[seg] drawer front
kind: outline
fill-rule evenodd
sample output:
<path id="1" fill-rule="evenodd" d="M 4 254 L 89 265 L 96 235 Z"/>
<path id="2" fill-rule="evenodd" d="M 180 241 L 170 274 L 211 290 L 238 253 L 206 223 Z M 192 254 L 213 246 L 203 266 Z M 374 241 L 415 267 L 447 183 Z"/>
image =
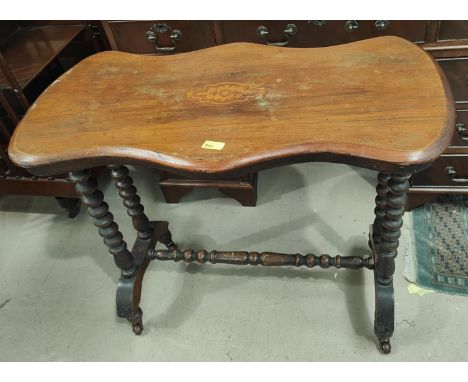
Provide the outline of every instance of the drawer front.
<path id="1" fill-rule="evenodd" d="M 446 40 L 461 39 L 468 39 L 468 21 L 463 21 L 447 20 L 445 21 L 441 21 L 439 27 L 438 35 L 437 39 L 440 41 Z"/>
<path id="2" fill-rule="evenodd" d="M 461 156 L 442 156 L 434 162 L 432 166 L 425 170 L 412 176 L 412 186 L 428 186 L 461 187 L 468 187 L 468 156 L 465 157 Z"/>
<path id="3" fill-rule="evenodd" d="M 428 21 L 422 21 L 364 21 L 344 20 L 342 21 L 222 21 L 222 28 L 225 43 L 245 41 L 251 42 L 281 44 L 293 47 L 315 47 L 335 45 L 385 35 L 394 35 L 402 37 L 414 42 L 425 42 Z M 291 24 L 295 26 L 295 30 L 289 27 Z M 264 32 L 258 32 L 259 27 Z"/>
<path id="4" fill-rule="evenodd" d="M 437 61 L 441 66 L 451 86 L 454 98 L 455 101 L 464 103 L 468 102 L 468 58 L 449 58 L 445 59 L 438 59 Z"/>
<path id="5" fill-rule="evenodd" d="M 109 39 L 113 38 L 118 50 L 127 52 L 143 54 L 167 54 L 191 51 L 209 47 L 215 45 L 214 35 L 211 23 L 206 21 L 154 21 L 110 21 L 109 25 L 112 35 Z"/>
<path id="6" fill-rule="evenodd" d="M 450 146 L 468 146 L 468 109 L 466 110 L 457 110 L 456 127 L 454 135 Z"/>

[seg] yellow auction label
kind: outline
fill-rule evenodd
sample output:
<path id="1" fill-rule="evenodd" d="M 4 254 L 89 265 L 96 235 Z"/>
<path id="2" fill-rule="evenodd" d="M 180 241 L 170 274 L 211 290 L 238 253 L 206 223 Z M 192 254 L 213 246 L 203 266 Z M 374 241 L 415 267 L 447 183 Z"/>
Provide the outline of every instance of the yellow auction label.
<path id="1" fill-rule="evenodd" d="M 204 149 L 217 150 L 221 150 L 224 148 L 225 144 L 225 142 L 219 142 L 206 140 L 201 147 Z"/>

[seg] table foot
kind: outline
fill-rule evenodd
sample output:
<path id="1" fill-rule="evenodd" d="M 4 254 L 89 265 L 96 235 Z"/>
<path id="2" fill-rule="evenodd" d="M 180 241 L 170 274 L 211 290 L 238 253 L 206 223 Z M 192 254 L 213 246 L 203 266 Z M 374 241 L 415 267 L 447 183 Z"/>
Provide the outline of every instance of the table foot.
<path id="1" fill-rule="evenodd" d="M 131 277 L 120 277 L 117 287 L 116 299 L 117 315 L 119 317 L 126 318 L 132 325 L 133 332 L 137 335 L 141 334 L 144 328 L 142 320 L 143 311 L 140 307 L 142 287 L 144 275 L 150 261 L 147 255 L 148 251 L 154 250 L 157 242 L 168 243 L 167 239 L 175 246 L 172 241 L 170 232 L 168 228 L 168 222 L 164 221 L 153 221 L 148 223 L 151 229 L 151 237 L 144 239 L 138 236 L 133 246 L 131 252 L 136 268 L 136 273 Z"/>
<path id="2" fill-rule="evenodd" d="M 389 354 L 391 351 L 391 346 L 390 339 L 383 339 L 379 338 L 380 350 L 385 354 Z"/>
<path id="3" fill-rule="evenodd" d="M 142 285 L 143 279 L 148 263 L 146 260 L 138 269 L 135 275 L 129 278 L 124 277 L 120 277 L 117 287 L 116 299 L 117 317 L 126 318 L 132 325 L 132 329 L 135 334 L 141 334 L 143 329 L 142 318 L 142 311 L 139 305 L 140 305 Z"/>
<path id="4" fill-rule="evenodd" d="M 135 335 L 141 335 L 142 332 L 144 328 L 142 321 L 143 311 L 139 308 L 138 308 L 133 318 L 128 320 L 132 326 L 132 330 Z"/>

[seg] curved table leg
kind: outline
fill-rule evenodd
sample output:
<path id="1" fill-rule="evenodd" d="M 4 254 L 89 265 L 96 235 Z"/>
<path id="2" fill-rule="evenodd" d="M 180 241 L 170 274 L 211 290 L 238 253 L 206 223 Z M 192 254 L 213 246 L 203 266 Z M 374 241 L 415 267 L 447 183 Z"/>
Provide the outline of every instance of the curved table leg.
<path id="1" fill-rule="evenodd" d="M 395 267 L 394 260 L 397 254 L 398 245 L 406 200 L 406 193 L 409 188 L 409 175 L 405 174 L 379 174 L 378 178 L 379 182 L 377 188 L 376 207 L 375 211 L 376 217 L 373 227 L 372 234 L 373 248 L 375 260 L 374 278 L 375 282 L 375 312 L 374 331 L 378 339 L 381 350 L 387 354 L 391 351 L 390 338 L 394 331 L 394 300 L 393 277 Z"/>
<path id="2" fill-rule="evenodd" d="M 148 223 L 152 230 L 152 234 L 151 238 L 145 239 L 137 238 L 132 250 L 137 270 L 134 276 L 130 278 L 126 277 L 120 277 L 117 287 L 116 299 L 117 313 L 119 317 L 127 318 L 131 322 L 133 332 L 138 335 L 142 334 L 143 327 L 142 317 L 143 313 L 140 306 L 142 286 L 144 275 L 150 261 L 147 255 L 149 249 L 154 249 L 158 242 L 163 242 L 170 234 L 168 227 L 168 222 L 162 221 Z M 174 249 L 178 248 L 174 244 Z"/>
<path id="3" fill-rule="evenodd" d="M 142 320 L 143 312 L 140 306 L 142 285 L 144 274 L 149 263 L 150 262 L 146 261 L 138 267 L 137 272 L 134 276 L 130 278 L 120 277 L 117 286 L 116 298 L 117 316 L 120 317 L 125 318 L 132 324 L 132 330 L 136 335 L 140 335 L 144 329 Z"/>

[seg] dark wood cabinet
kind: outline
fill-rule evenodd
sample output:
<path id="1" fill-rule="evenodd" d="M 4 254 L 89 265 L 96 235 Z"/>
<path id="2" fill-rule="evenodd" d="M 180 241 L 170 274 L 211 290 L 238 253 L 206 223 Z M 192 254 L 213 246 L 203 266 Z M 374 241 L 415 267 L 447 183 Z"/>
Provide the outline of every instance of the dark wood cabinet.
<path id="1" fill-rule="evenodd" d="M 74 216 L 79 210 L 79 200 L 73 184 L 67 180 L 66 175 L 46 178 L 40 178 L 33 176 L 23 169 L 13 165 L 8 156 L 8 145 L 17 124 L 33 102 L 55 79 L 82 59 L 96 52 L 96 42 L 89 22 L 81 21 L 0 21 L 0 194 L 9 194 L 55 196 L 61 206 L 67 209 L 69 216 Z"/>
<path id="2" fill-rule="evenodd" d="M 443 155 L 438 159 L 437 159 L 429 169 L 416 174 L 412 178 L 414 184 L 430 185 L 436 187 L 464 187 L 468 185 L 468 166 L 466 166 L 466 158 L 458 155 Z"/>
<path id="3" fill-rule="evenodd" d="M 104 21 L 102 24 L 112 50 L 118 50 L 133 53 L 148 54 L 181 53 L 206 48 L 216 44 L 211 22 L 203 21 L 175 21 L 153 20 L 151 21 Z"/>
<path id="4" fill-rule="evenodd" d="M 440 194 L 468 194 L 468 53 L 468 21 L 450 21 L 431 21 L 427 41 L 422 47 L 434 57 L 441 66 L 451 86 L 454 98 L 457 115 L 454 135 L 451 144 L 440 158 L 430 167 L 424 171 L 413 176 L 411 180 L 411 187 L 409 191 L 407 209 L 411 209 L 425 202 L 434 201 Z"/>
<path id="5" fill-rule="evenodd" d="M 224 194 L 236 200 L 243 206 L 255 206 L 257 199 L 257 189 L 258 173 L 251 173 L 243 176 L 226 179 L 211 180 L 197 179 L 190 179 L 179 175 L 162 172 L 159 184 L 165 199 L 168 203 L 178 203 L 182 197 L 188 194 L 195 188 L 216 188 Z"/>
<path id="6" fill-rule="evenodd" d="M 317 47 L 341 44 L 384 35 L 396 35 L 417 43 L 422 43 L 426 41 L 428 21 L 391 21 L 387 20 L 367 21 L 352 20 L 332 21 L 315 20 L 307 21 L 293 21 L 223 21 L 219 23 L 217 40 L 227 43 L 245 41 L 259 43 L 283 44 L 287 42 L 287 46 L 294 47 Z M 263 29 L 265 37 L 261 37 Z"/>
<path id="7" fill-rule="evenodd" d="M 444 20 L 446 21 L 441 21 L 439 26 L 437 40 L 439 41 L 459 39 L 468 39 L 468 21 Z"/>
<path id="8" fill-rule="evenodd" d="M 468 57 L 457 57 L 453 58 L 445 58 L 436 60 L 441 66 L 450 84 L 455 102 L 458 104 L 464 103 L 468 103 Z"/>
<path id="9" fill-rule="evenodd" d="M 457 110 L 456 127 L 454 135 L 451 144 L 452 149 L 459 148 L 463 150 L 468 149 L 468 104 L 466 110 Z"/>

